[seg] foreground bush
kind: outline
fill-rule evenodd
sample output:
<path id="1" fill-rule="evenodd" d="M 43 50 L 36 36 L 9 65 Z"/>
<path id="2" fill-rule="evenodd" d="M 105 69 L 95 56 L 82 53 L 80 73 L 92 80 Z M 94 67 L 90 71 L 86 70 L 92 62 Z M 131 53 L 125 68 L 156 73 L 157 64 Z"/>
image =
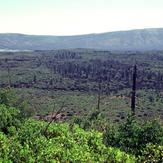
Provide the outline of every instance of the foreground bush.
<path id="1" fill-rule="evenodd" d="M 19 110 L 13 107 L 8 107 L 5 105 L 0 105 L 0 131 L 5 132 L 3 133 L 7 134 L 10 127 L 18 127 L 20 124 L 20 117 L 19 112 L 20 114 Z"/>
<path id="2" fill-rule="evenodd" d="M 162 163 L 163 161 L 163 146 L 157 145 L 148 144 L 144 150 L 143 149 L 142 155 L 139 159 L 139 162 L 148 163 L 152 163 L 150 162 L 155 163 L 153 162 L 158 163 Z"/>
<path id="3" fill-rule="evenodd" d="M 129 116 L 125 122 L 121 125 L 117 127 L 112 127 L 108 128 L 104 135 L 105 143 L 106 145 L 120 148 L 121 150 L 137 155 L 141 155 L 142 151 L 146 146 L 146 145 L 150 143 L 153 144 L 158 144 L 163 145 L 163 127 L 159 122 L 155 120 L 150 122 L 141 123 L 136 121 L 134 117 L 130 116 Z"/>
<path id="4" fill-rule="evenodd" d="M 59 124 L 53 123 L 48 129 L 46 133 L 44 132 L 45 126 L 46 128 L 47 123 L 33 120 L 28 120 L 20 127 L 18 131 L 15 131 L 14 136 L 8 137 L 3 133 L 0 133 L 0 149 L 1 149 L 0 153 L 1 161 L 26 162 L 48 162 L 52 161 L 67 162 L 65 161 L 72 162 L 105 162 L 103 161 L 112 162 L 126 162 L 130 163 L 135 162 L 135 158 L 133 156 L 129 155 L 124 152 L 122 152 L 118 149 L 110 147 L 108 148 L 103 144 L 102 140 L 103 138 L 101 133 L 95 131 L 91 131 L 87 132 L 80 128 L 76 125 L 71 127 L 67 124 Z"/>
<path id="5" fill-rule="evenodd" d="M 36 162 L 104 162 L 123 163 L 146 162 L 153 162 L 162 163 L 163 158 L 162 137 L 163 133 L 162 126 L 156 121 L 149 122 L 144 124 L 144 126 L 135 121 L 134 117 L 129 117 L 125 123 L 117 128 L 112 127 L 107 130 L 104 135 L 100 132 L 93 130 L 86 131 L 77 125 L 64 123 L 50 123 L 42 121 L 37 121 L 33 119 L 24 119 L 20 118 L 21 112 L 17 109 L 9 106 L 1 105 L 0 106 L 0 162 L 27 162 L 31 163 Z M 104 145 L 103 138 L 105 138 L 105 143 Z"/>

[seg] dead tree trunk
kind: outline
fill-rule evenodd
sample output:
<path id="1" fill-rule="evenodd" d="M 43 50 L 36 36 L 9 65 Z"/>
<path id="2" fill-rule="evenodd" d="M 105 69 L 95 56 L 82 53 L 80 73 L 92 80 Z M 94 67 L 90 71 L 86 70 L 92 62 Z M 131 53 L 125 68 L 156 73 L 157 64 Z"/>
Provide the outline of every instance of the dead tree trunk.
<path id="1" fill-rule="evenodd" d="M 136 94 L 136 85 L 137 71 L 137 67 L 135 64 L 133 71 L 133 80 L 132 91 L 131 104 L 131 111 L 134 116 L 135 114 L 135 108 Z"/>
<path id="2" fill-rule="evenodd" d="M 11 79 L 10 68 L 7 57 L 5 60 L 5 61 L 7 68 L 7 74 L 8 82 L 8 86 L 11 87 Z"/>
<path id="3" fill-rule="evenodd" d="M 101 96 L 101 82 L 99 82 L 98 87 L 98 94 L 97 105 L 97 109 L 99 112 L 100 108 Z"/>
<path id="4" fill-rule="evenodd" d="M 54 69 L 53 66 L 50 70 L 50 76 L 51 74 L 50 82 L 50 86 L 53 87 L 54 83 L 53 85 L 54 81 L 54 73 L 53 69 Z"/>
<path id="5" fill-rule="evenodd" d="M 34 73 L 33 79 L 33 83 L 36 84 L 37 80 L 37 78 L 35 74 Z"/>

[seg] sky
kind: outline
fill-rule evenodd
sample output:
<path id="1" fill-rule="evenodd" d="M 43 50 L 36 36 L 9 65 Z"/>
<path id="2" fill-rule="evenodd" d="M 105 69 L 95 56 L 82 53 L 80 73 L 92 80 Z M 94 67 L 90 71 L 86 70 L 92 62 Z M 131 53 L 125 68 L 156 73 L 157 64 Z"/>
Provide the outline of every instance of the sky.
<path id="1" fill-rule="evenodd" d="M 41 35 L 76 35 L 94 33 L 100 33 L 114 31 L 128 30 L 132 29 L 153 28 L 163 28 L 163 0 L 0 0 L 0 33 L 19 33 Z"/>

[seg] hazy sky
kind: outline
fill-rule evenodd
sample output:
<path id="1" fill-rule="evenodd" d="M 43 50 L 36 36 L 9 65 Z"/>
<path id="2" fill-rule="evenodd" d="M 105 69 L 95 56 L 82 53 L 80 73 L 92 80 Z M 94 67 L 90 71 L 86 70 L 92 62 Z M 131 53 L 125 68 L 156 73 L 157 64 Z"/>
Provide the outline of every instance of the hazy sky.
<path id="1" fill-rule="evenodd" d="M 163 27 L 163 0 L 0 0 L 0 33 L 18 33 L 33 34 L 66 35 L 84 34 L 91 33 L 97 33 L 120 30 L 136 29 L 143 28 L 148 28 Z"/>

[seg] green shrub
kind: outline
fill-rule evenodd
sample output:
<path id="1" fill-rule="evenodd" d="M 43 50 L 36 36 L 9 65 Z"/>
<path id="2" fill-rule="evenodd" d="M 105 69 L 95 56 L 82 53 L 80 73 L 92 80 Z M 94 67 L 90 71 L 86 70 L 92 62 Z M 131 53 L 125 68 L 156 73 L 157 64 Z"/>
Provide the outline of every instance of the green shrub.
<path id="1" fill-rule="evenodd" d="M 8 157 L 9 153 L 9 145 L 10 145 L 9 141 L 6 136 L 7 135 L 4 135 L 1 131 L 0 134 L 0 162 L 5 162 L 9 161 Z"/>
<path id="2" fill-rule="evenodd" d="M 163 161 L 163 146 L 159 145 L 147 144 L 146 148 L 142 151 L 142 156 L 140 157 L 139 158 L 138 162 L 149 163 L 162 163 Z"/>
<path id="3" fill-rule="evenodd" d="M 96 131 L 86 131 L 82 129 L 77 125 L 71 126 L 65 123 L 54 123 L 50 125 L 45 136 L 44 130 L 48 124 L 45 122 L 37 121 L 30 119 L 24 122 L 19 129 L 16 134 L 7 138 L 4 134 L 0 134 L 0 145 L 4 147 L 0 149 L 4 151 L 0 156 L 1 160 L 17 162 L 60 162 L 115 162 L 119 163 L 124 162 L 131 162 L 129 163 L 135 162 L 134 156 L 126 154 L 126 153 L 119 150 L 120 149 L 109 147 L 108 149 L 103 143 L 103 134 Z"/>
<path id="4" fill-rule="evenodd" d="M 23 99 L 17 96 L 14 90 L 15 89 L 7 88 L 3 88 L 5 89 L 1 89 L 0 92 L 0 104 L 2 104 L 8 107 L 17 107 L 15 108 L 19 109 L 21 117 L 23 118 L 30 117 L 33 115 L 33 110 L 30 108 L 29 107 L 27 102 Z"/>
<path id="5" fill-rule="evenodd" d="M 1 131 L 7 134 L 8 132 L 9 127 L 14 126 L 18 127 L 20 123 L 19 116 L 19 110 L 15 108 L 11 107 L 8 107 L 4 105 L 0 105 L 0 131 Z"/>
<path id="6" fill-rule="evenodd" d="M 134 117 L 130 116 L 129 116 L 126 121 L 123 124 L 116 128 L 117 127 L 112 127 L 108 128 L 104 135 L 104 140 L 107 146 L 112 146 L 117 147 L 127 152 L 138 155 L 141 155 L 141 150 L 147 146 L 145 145 L 149 143 L 156 144 L 163 144 L 163 136 L 162 138 L 163 132 L 163 128 L 161 124 L 157 121 L 156 120 L 149 122 L 141 123 L 136 121 Z"/>

